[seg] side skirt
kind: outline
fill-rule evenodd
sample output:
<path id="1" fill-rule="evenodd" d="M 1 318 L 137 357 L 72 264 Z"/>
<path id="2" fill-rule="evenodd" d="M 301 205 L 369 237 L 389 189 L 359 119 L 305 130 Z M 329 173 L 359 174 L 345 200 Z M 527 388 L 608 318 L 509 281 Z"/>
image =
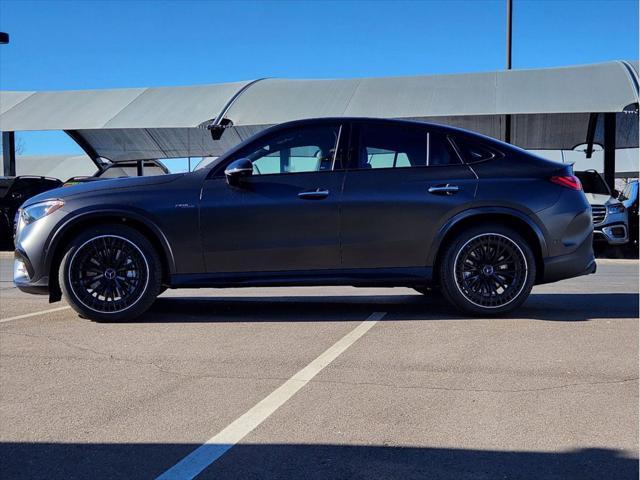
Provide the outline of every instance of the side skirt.
<path id="1" fill-rule="evenodd" d="M 432 280 L 432 267 L 408 267 L 406 268 L 386 268 L 338 270 L 287 271 L 215 273 L 181 274 L 170 275 L 170 288 L 221 288 L 244 287 L 273 286 L 339 286 L 343 285 L 361 287 L 403 287 L 424 286 L 430 284 Z"/>

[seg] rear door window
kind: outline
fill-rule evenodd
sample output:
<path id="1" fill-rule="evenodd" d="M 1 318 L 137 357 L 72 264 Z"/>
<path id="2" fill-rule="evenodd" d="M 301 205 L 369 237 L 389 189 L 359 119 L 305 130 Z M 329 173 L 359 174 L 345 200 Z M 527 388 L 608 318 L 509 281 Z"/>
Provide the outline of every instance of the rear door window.
<path id="1" fill-rule="evenodd" d="M 377 169 L 437 166 L 459 164 L 460 160 L 446 137 L 438 132 L 431 132 L 424 128 L 413 126 L 381 124 L 360 124 L 358 130 L 358 146 L 356 164 L 357 169 Z"/>

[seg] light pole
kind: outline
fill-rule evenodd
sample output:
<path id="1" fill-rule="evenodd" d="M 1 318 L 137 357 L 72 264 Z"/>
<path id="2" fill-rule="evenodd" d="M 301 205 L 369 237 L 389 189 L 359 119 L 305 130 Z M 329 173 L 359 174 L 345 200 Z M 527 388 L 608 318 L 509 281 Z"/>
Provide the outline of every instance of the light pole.
<path id="1" fill-rule="evenodd" d="M 509 70 L 512 68 L 512 0 L 506 0 L 506 4 L 507 9 L 506 20 L 507 23 L 506 28 L 506 69 Z"/>
<path id="2" fill-rule="evenodd" d="M 8 176 L 15 176 L 15 134 L 12 130 L 8 132 L 2 132 L 3 169 L 3 175 Z M 5 32 L 0 32 L 0 44 L 9 44 L 9 34 Z"/>
<path id="3" fill-rule="evenodd" d="M 512 0 L 506 0 L 506 66 L 506 70 L 511 70 L 512 66 Z M 505 118 L 504 138 L 506 143 L 511 143 L 511 116 L 506 113 Z"/>

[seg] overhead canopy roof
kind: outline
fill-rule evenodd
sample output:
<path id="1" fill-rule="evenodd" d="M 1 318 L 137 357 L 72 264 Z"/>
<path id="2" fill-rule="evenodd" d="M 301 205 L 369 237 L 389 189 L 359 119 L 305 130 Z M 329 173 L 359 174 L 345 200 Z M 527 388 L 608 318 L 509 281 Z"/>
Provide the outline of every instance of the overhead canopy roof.
<path id="1" fill-rule="evenodd" d="M 97 170 L 96 166 L 88 156 L 84 155 L 26 155 L 20 157 L 16 166 L 17 168 L 16 175 L 33 175 L 53 177 L 66 180 L 73 176 L 89 176 L 94 174 Z"/>
<path id="2" fill-rule="evenodd" d="M 584 141 L 590 112 L 622 112 L 626 106 L 638 103 L 638 63 L 616 61 L 582 66 L 450 75 L 324 80 L 297 80 L 269 79 L 202 86 L 43 92 L 0 92 L 0 129 L 7 131 L 36 130 L 70 130 L 90 154 L 116 160 L 218 155 L 253 132 L 270 125 L 302 118 L 340 116 L 407 118 L 428 120 L 465 127 L 499 138 L 504 130 L 503 114 L 514 115 L 512 142 L 528 148 L 569 148 Z M 215 143 L 202 126 L 222 117 L 230 119 L 234 127 Z M 623 126 L 624 136 L 637 144 L 637 133 Z"/>
<path id="3" fill-rule="evenodd" d="M 120 128 L 161 128 L 194 127 L 205 121 L 213 119 L 222 111 L 231 98 L 250 82 L 237 82 L 204 86 L 67 91 L 39 92 L 0 92 L 0 128 L 7 131 L 42 130 L 66 130 Z"/>
<path id="4" fill-rule="evenodd" d="M 228 111 L 227 116 L 237 125 L 275 124 L 290 120 L 318 116 L 351 116 L 407 118 L 507 114 L 621 112 L 625 106 L 638 102 L 637 82 L 631 75 L 630 66 L 622 62 L 610 62 L 600 64 L 572 67 L 467 74 L 355 79 L 351 80 L 294 80 L 268 79 L 258 82 L 241 95 Z"/>

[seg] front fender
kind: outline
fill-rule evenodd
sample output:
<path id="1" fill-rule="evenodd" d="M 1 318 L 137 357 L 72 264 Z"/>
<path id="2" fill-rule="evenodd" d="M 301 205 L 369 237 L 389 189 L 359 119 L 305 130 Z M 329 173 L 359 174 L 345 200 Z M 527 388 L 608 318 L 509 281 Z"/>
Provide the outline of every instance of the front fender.
<path id="1" fill-rule="evenodd" d="M 153 234 L 162 247 L 170 273 L 175 273 L 176 269 L 174 255 L 170 244 L 166 236 L 162 230 L 148 215 L 145 211 L 131 206 L 126 209 L 116 206 L 103 205 L 97 208 L 93 207 L 88 207 L 74 211 L 72 215 L 65 217 L 61 223 L 52 231 L 47 242 L 47 249 L 45 259 L 46 271 L 50 271 L 54 261 L 56 259 L 61 243 L 68 233 L 76 228 L 83 223 L 87 222 L 89 223 L 103 219 L 114 218 L 118 218 L 122 222 L 126 223 L 127 221 L 141 224 Z"/>

